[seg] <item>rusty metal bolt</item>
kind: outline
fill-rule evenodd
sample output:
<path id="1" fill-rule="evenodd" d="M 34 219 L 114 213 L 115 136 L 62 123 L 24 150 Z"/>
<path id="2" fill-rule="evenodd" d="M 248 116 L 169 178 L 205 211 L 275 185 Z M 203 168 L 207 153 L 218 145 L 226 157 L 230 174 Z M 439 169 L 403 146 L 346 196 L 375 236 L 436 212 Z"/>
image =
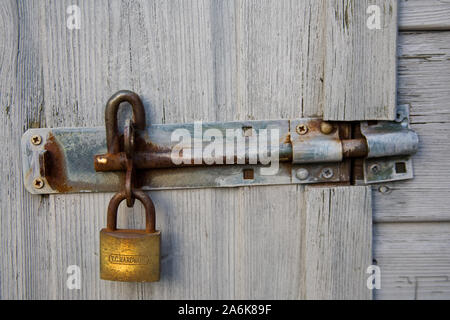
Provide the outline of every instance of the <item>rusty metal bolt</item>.
<path id="1" fill-rule="evenodd" d="M 309 174 L 308 170 L 304 169 L 306 168 L 301 168 L 296 171 L 296 177 L 300 180 L 306 180 L 308 178 Z"/>
<path id="2" fill-rule="evenodd" d="M 334 173 L 332 169 L 330 168 L 324 168 L 321 173 L 322 177 L 326 179 L 329 179 L 333 177 Z"/>
<path id="3" fill-rule="evenodd" d="M 31 143 L 34 145 L 40 145 L 42 142 L 42 137 L 39 135 L 33 135 L 31 138 Z"/>
<path id="4" fill-rule="evenodd" d="M 322 123 L 321 121 L 320 129 L 322 133 L 328 135 L 326 134 L 330 134 L 333 130 L 334 129 L 333 125 L 328 122 L 323 121 Z"/>
<path id="5" fill-rule="evenodd" d="M 379 164 L 375 164 L 371 166 L 370 169 L 373 174 L 376 174 L 380 172 L 381 170 L 381 168 Z"/>
<path id="6" fill-rule="evenodd" d="M 41 189 L 43 188 L 45 183 L 44 182 L 42 178 L 35 178 L 33 181 L 33 187 L 36 189 Z"/>
<path id="7" fill-rule="evenodd" d="M 298 124 L 296 128 L 296 132 L 300 135 L 305 135 L 308 131 L 308 127 L 304 124 Z"/>

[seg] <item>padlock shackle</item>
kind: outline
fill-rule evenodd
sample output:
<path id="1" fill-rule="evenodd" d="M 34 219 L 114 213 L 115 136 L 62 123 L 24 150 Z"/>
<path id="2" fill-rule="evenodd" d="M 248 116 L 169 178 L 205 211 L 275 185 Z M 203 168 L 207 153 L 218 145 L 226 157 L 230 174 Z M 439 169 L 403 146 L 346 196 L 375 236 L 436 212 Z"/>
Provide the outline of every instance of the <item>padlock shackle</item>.
<path id="1" fill-rule="evenodd" d="M 106 137 L 108 154 L 116 154 L 120 152 L 120 148 L 117 116 L 119 107 L 122 102 L 127 102 L 131 104 L 133 115 L 133 124 L 137 129 L 144 130 L 146 126 L 145 111 L 144 107 L 140 98 L 136 93 L 126 90 L 121 90 L 116 93 L 108 100 L 105 111 L 105 115 Z"/>
<path id="2" fill-rule="evenodd" d="M 155 208 L 153 202 L 149 196 L 144 192 L 140 190 L 133 190 L 134 197 L 141 201 L 145 209 L 146 229 L 145 229 L 147 233 L 155 233 L 155 219 L 156 221 L 155 212 Z M 121 202 L 127 198 L 126 193 L 123 191 L 114 195 L 110 201 L 108 206 L 107 217 L 107 231 L 117 231 L 117 211 L 119 206 Z"/>

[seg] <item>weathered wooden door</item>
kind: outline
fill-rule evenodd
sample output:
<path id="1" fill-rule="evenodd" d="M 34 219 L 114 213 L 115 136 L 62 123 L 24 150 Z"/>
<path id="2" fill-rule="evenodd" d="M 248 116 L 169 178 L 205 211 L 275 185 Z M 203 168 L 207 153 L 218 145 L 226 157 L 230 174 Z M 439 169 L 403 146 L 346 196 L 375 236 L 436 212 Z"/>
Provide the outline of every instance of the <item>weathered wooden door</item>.
<path id="1" fill-rule="evenodd" d="M 143 284 L 106 282 L 99 279 L 99 231 L 106 223 L 106 206 L 112 194 L 65 194 L 33 197 L 23 187 L 19 150 L 22 133 L 32 127 L 88 127 L 104 125 L 104 105 L 110 95 L 120 89 L 130 89 L 140 94 L 145 104 L 148 123 L 171 123 L 265 119 L 283 119 L 317 116 L 330 120 L 393 120 L 396 103 L 396 59 L 397 5 L 395 0 L 328 1 L 304 0 L 224 1 L 220 0 L 166 1 L 115 0 L 111 1 L 5 1 L 0 3 L 1 40 L 0 79 L 2 168 L 1 177 L 1 226 L 0 297 L 4 299 L 21 298 L 191 299 L 304 298 L 371 298 L 372 292 L 366 287 L 366 269 L 372 262 L 372 209 L 370 188 L 353 186 L 325 187 L 279 186 L 160 191 L 150 193 L 157 207 L 157 224 L 162 233 L 162 278 L 159 283 Z M 119 225 L 138 226 L 142 224 L 142 207 L 133 211 L 121 206 Z M 80 290 L 69 290 L 66 284 L 67 268 L 72 265 L 80 266 L 82 279 Z M 80 29 L 67 26 L 74 13 L 72 5 L 80 9 Z"/>

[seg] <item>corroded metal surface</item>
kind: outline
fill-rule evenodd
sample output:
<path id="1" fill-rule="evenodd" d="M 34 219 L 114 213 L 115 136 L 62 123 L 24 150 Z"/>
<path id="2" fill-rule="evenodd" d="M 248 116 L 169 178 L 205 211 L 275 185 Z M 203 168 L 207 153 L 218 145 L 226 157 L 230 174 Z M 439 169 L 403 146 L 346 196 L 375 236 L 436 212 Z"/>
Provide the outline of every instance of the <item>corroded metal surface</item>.
<path id="1" fill-rule="evenodd" d="M 202 131 L 199 137 L 195 133 L 195 124 L 152 124 L 141 130 L 136 129 L 134 141 L 133 166 L 139 172 L 136 176 L 136 186 L 147 190 L 212 187 L 230 187 L 254 185 L 325 183 L 346 182 L 350 181 L 350 162 L 342 160 L 349 158 L 364 159 L 365 183 L 412 178 L 412 165 L 406 164 L 407 172 L 383 177 L 368 171 L 368 166 L 383 155 L 401 157 L 410 161 L 409 155 L 417 150 L 417 135 L 409 129 L 407 108 L 400 106 L 397 122 L 360 123 L 362 136 L 352 139 L 348 123 L 328 123 L 324 126 L 322 120 L 313 118 L 286 120 L 252 121 L 242 121 L 219 123 L 202 123 Z M 127 152 L 108 153 L 104 128 L 55 128 L 53 129 L 30 129 L 24 135 L 22 141 L 22 153 L 25 185 L 30 192 L 40 194 L 70 192 L 107 192 L 119 190 L 125 183 L 125 172 L 127 168 Z M 224 154 L 221 165 L 209 165 L 214 159 L 206 157 L 199 160 L 196 156 L 192 146 L 199 145 L 202 149 L 212 141 L 204 137 L 204 132 L 210 129 L 217 130 L 224 138 L 224 143 L 234 143 L 235 136 L 229 142 L 226 134 L 227 130 L 234 130 L 241 133 L 246 142 L 263 129 L 277 129 L 279 133 L 276 148 L 278 152 L 279 170 L 273 175 L 263 175 L 261 169 L 269 167 L 260 161 L 261 153 L 245 144 L 245 148 L 229 160 Z M 176 129 L 184 129 L 193 137 L 192 144 L 183 147 L 192 154 L 182 164 L 173 164 L 172 152 L 178 141 L 172 141 L 171 136 Z M 120 150 L 124 150 L 125 136 L 121 133 L 117 139 Z M 308 171 L 308 176 L 302 180 L 298 178 L 297 171 L 303 169 Z M 44 186 L 40 188 L 34 188 L 33 181 L 38 178 L 42 178 Z M 40 144 L 32 144 L 32 137 L 37 135 L 41 137 Z M 326 169 L 331 169 L 334 175 L 325 175 L 321 172 Z M 269 148 L 269 153 L 276 152 Z"/>
<path id="2" fill-rule="evenodd" d="M 366 157 L 368 154 L 368 149 L 367 144 L 365 139 L 360 138 L 358 139 L 344 139 L 341 141 L 342 145 L 342 149 L 343 157 L 346 158 L 351 158 Z"/>
<path id="3" fill-rule="evenodd" d="M 105 119 L 106 135 L 107 149 L 109 154 L 115 154 L 119 152 L 120 148 L 117 118 L 119 106 L 123 102 L 127 102 L 131 104 L 133 115 L 133 123 L 136 128 L 140 130 L 144 130 L 146 126 L 145 111 L 144 107 L 140 98 L 136 93 L 126 90 L 121 90 L 114 94 L 108 101 L 105 110 Z"/>
<path id="4" fill-rule="evenodd" d="M 292 161 L 294 164 L 315 163 L 338 162 L 342 161 L 343 157 L 342 147 L 339 135 L 339 127 L 336 125 L 334 130 L 330 129 L 328 134 L 322 132 L 321 128 L 323 120 L 318 119 L 300 119 L 296 120 L 291 120 L 291 128 L 305 128 L 306 133 L 304 134 L 298 130 L 291 130 L 292 157 Z"/>
<path id="5" fill-rule="evenodd" d="M 367 157 L 364 161 L 363 165 L 364 175 L 364 182 L 367 184 L 403 180 L 409 179 L 413 178 L 413 168 L 411 156 L 417 152 L 419 143 L 418 135 L 409 127 L 409 105 L 401 105 L 397 107 L 397 115 L 394 122 L 386 121 L 378 121 L 374 123 L 368 122 L 361 123 L 361 133 L 367 141 L 368 151 Z"/>
<path id="6" fill-rule="evenodd" d="M 179 168 L 181 167 L 204 166 L 212 162 L 213 158 L 203 157 L 200 162 L 195 156 L 194 150 L 191 150 L 191 158 L 187 159 L 186 163 L 175 165 L 172 160 L 172 151 L 178 142 L 171 141 L 171 136 L 174 131 L 182 129 L 186 130 L 193 139 L 191 144 L 184 146 L 184 150 L 190 149 L 199 143 L 202 149 L 212 141 L 203 138 L 203 133 L 211 129 L 217 130 L 224 138 L 223 144 L 230 144 L 234 145 L 234 136 L 230 138 L 227 134 L 227 130 L 231 130 L 242 132 L 242 138 L 249 138 L 244 136 L 245 132 L 249 128 L 255 133 L 260 130 L 266 130 L 277 129 L 279 132 L 279 142 L 277 145 L 280 162 L 287 162 L 292 160 L 292 149 L 289 137 L 289 120 L 275 120 L 273 121 L 253 121 L 237 122 L 215 123 L 202 123 L 202 136 L 199 138 L 195 136 L 195 124 L 181 124 L 153 125 L 149 126 L 148 130 L 140 133 L 136 138 L 136 148 L 134 158 L 134 162 L 137 169 Z M 125 154 L 119 152 L 115 154 L 107 153 L 96 155 L 94 159 L 94 164 L 96 171 L 105 171 L 124 170 L 126 167 L 126 159 Z M 253 150 L 246 145 L 244 152 L 240 155 L 235 153 L 232 163 L 249 164 L 251 159 L 255 158 L 259 159 L 259 150 Z M 224 154 L 221 163 L 226 163 L 226 157 Z"/>
<path id="7" fill-rule="evenodd" d="M 402 180 L 410 179 L 413 178 L 413 167 L 411 158 L 408 156 L 402 156 L 398 157 L 380 158 L 369 159 L 365 159 L 364 164 L 364 175 L 365 183 L 369 184 L 374 183 L 378 183 Z"/>
<path id="8" fill-rule="evenodd" d="M 292 164 L 290 163 L 292 150 L 289 140 L 289 120 L 277 120 L 273 121 L 250 121 L 219 123 L 203 123 L 203 131 L 214 127 L 224 133 L 227 129 L 242 130 L 249 127 L 255 130 L 263 129 L 278 128 L 280 133 L 279 140 L 279 157 L 280 163 L 278 173 L 270 176 L 261 175 L 261 169 L 267 166 L 260 163 L 253 165 L 248 163 L 248 159 L 256 156 L 246 149 L 246 164 L 196 166 L 195 164 L 174 166 L 171 158 L 171 151 L 177 142 L 171 142 L 171 133 L 177 129 L 186 129 L 193 134 L 194 124 L 153 124 L 149 126 L 136 137 L 135 159 L 134 164 L 139 173 L 136 178 L 137 187 L 147 190 L 174 189 L 208 187 L 230 187 L 252 185 L 272 185 L 293 183 L 291 177 Z M 24 176 L 24 183 L 29 192 L 39 194 L 76 192 L 110 192 L 119 190 L 125 181 L 126 157 L 125 152 L 108 156 L 107 160 L 116 171 L 102 170 L 102 164 L 96 161 L 94 166 L 94 158 L 98 159 L 97 155 L 107 155 L 105 128 L 100 127 L 95 128 L 71 128 L 31 129 L 26 132 L 22 139 L 22 149 Z M 45 185 L 42 189 L 36 190 L 32 185 L 33 179 L 40 176 L 39 153 L 46 149 L 51 152 L 48 164 L 50 168 L 50 184 L 44 176 Z M 43 142 L 38 146 L 32 145 L 30 139 L 33 134 L 41 134 Z M 244 179 L 244 172 L 248 168 L 254 170 L 254 179 Z M 204 146 L 211 141 L 201 141 Z M 159 169 L 157 170 L 141 170 L 143 169 Z M 123 135 L 120 139 L 123 144 Z"/>
<path id="9" fill-rule="evenodd" d="M 367 141 L 368 151 L 367 158 L 373 158 L 406 155 L 411 155 L 417 152 L 419 140 L 417 134 L 409 128 L 409 107 L 406 105 L 402 105 L 397 107 L 397 117 L 394 122 L 386 121 L 378 121 L 374 123 L 368 122 L 361 122 L 361 132 Z"/>
<path id="10" fill-rule="evenodd" d="M 101 177 L 95 172 L 92 160 L 96 153 L 106 151 L 105 140 L 105 132 L 103 128 L 57 128 L 53 129 L 29 129 L 22 138 L 22 152 L 23 170 L 25 187 L 32 193 L 38 193 L 42 194 L 55 193 L 106 191 L 117 191 L 124 180 L 123 175 L 116 172 L 105 173 Z M 40 176 L 45 183 L 44 187 L 38 190 L 33 187 L 32 181 Z M 29 140 L 33 134 L 39 134 L 42 138 L 42 144 L 35 146 Z M 41 162 L 43 152 L 45 161 Z M 102 187 L 110 184 L 113 187 Z"/>

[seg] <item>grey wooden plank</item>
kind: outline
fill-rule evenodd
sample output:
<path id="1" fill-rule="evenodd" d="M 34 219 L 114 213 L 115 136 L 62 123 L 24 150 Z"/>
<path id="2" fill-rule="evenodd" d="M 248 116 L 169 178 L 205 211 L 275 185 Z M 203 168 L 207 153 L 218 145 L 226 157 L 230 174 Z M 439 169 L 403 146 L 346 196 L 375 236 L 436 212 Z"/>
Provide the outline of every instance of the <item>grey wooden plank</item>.
<path id="1" fill-rule="evenodd" d="M 306 294 L 305 277 L 305 269 L 303 260 L 307 235 L 304 230 L 305 222 L 304 197 L 304 187 L 299 186 L 292 188 L 283 187 L 245 188 L 240 193 L 241 208 L 235 215 L 234 237 L 236 254 L 236 272 L 235 287 L 237 299 L 265 299 L 269 298 L 282 299 L 304 299 Z"/>
<path id="2" fill-rule="evenodd" d="M 396 95 L 396 50 L 397 28 L 397 0 L 388 0 L 335 1 L 329 0 L 327 4 L 326 27 L 326 46 L 324 74 L 324 92 L 323 111 L 324 119 L 331 120 L 391 120 L 395 119 Z M 368 27 L 370 18 L 376 11 L 367 12 L 370 6 L 376 6 L 380 11 L 380 29 L 372 29 Z"/>
<path id="3" fill-rule="evenodd" d="M 400 183 L 386 184 L 391 188 L 388 193 L 374 192 L 374 220 L 380 222 L 414 221 L 423 223 L 378 223 L 374 225 L 374 257 L 381 269 L 381 289 L 375 292 L 375 299 L 448 299 L 450 295 L 449 266 L 450 253 L 448 249 L 448 229 L 449 213 L 450 201 L 448 195 L 450 191 L 448 164 L 450 131 L 449 127 L 450 115 L 448 105 L 450 97 L 450 32 L 401 32 L 399 39 L 399 103 L 407 103 L 411 105 L 411 115 L 412 127 L 419 133 L 420 141 L 419 153 L 413 158 L 415 175 L 413 180 Z"/>
<path id="4" fill-rule="evenodd" d="M 260 118 L 287 117 L 307 115 L 317 115 L 322 113 L 321 102 L 323 92 L 322 85 L 324 45 L 323 28 L 323 15 L 326 7 L 321 1 L 265 1 L 254 1 L 236 2 L 237 52 L 237 81 L 236 85 L 237 97 L 236 105 L 245 110 L 237 113 L 237 117 Z"/>
<path id="5" fill-rule="evenodd" d="M 305 196 L 306 216 L 305 233 L 306 249 L 304 259 L 305 267 L 306 299 L 372 299 L 372 293 L 367 287 L 367 267 L 372 264 L 372 220 L 371 191 L 370 187 L 340 187 L 320 188 L 307 186 Z"/>
<path id="6" fill-rule="evenodd" d="M 450 223 L 444 222 L 438 223 L 379 223 L 374 225 L 374 237 L 373 241 L 374 253 L 374 258 L 381 270 L 381 290 L 375 290 L 375 299 L 450 299 L 450 248 L 448 244 L 450 240 Z"/>
<path id="7" fill-rule="evenodd" d="M 399 29 L 404 31 L 409 30 L 450 30 L 450 1 L 446 0 L 399 0 Z"/>
<path id="8" fill-rule="evenodd" d="M 0 36 L 0 144 L 2 152 L 0 178 L 2 185 L 0 189 L 0 248 L 2 258 L 0 262 L 0 299 L 23 299 L 29 297 L 48 297 L 47 287 L 51 280 L 47 271 L 51 266 L 48 259 L 49 249 L 47 240 L 49 219 L 47 198 L 31 196 L 23 187 L 21 162 L 19 149 L 21 136 L 28 127 L 46 126 L 42 108 L 43 100 L 41 65 L 39 50 L 39 10 L 38 3 L 33 1 L 20 2 L 7 0 L 0 3 L 0 18 L 2 29 Z"/>
<path id="9" fill-rule="evenodd" d="M 407 32 L 400 35 L 399 42 L 399 73 L 398 77 L 399 103 L 411 105 L 411 120 L 413 129 L 418 132 L 420 141 L 418 153 L 413 157 L 414 175 L 414 180 L 385 184 L 390 188 L 390 192 L 386 193 L 374 192 L 374 221 L 450 221 L 450 200 L 448 196 L 450 192 L 450 176 L 448 168 L 448 159 L 450 155 L 450 111 L 448 102 L 450 98 L 450 32 Z"/>
<path id="10" fill-rule="evenodd" d="M 444 122 L 449 119 L 448 100 L 450 96 L 448 82 L 450 46 L 449 44 L 450 32 L 402 32 L 399 40 L 398 57 L 399 62 L 398 71 L 399 85 L 398 87 L 399 103 L 409 103 L 412 107 L 413 122 L 418 123 L 429 123 Z"/>

